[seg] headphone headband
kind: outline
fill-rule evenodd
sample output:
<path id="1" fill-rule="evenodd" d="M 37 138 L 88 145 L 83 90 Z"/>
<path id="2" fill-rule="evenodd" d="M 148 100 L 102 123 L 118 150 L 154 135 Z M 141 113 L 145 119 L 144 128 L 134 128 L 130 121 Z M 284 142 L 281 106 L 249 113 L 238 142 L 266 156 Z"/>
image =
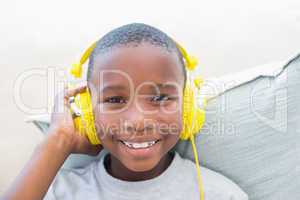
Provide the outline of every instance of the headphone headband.
<path id="1" fill-rule="evenodd" d="M 86 49 L 81 58 L 79 63 L 77 63 L 73 64 L 70 73 L 76 78 L 80 78 L 82 75 L 82 67 L 86 62 L 90 56 L 92 52 L 96 46 L 97 42 L 94 42 L 93 44 Z M 198 63 L 198 62 L 197 58 L 193 56 L 189 56 L 189 55 L 187 52 L 179 43 L 175 42 L 175 43 L 177 47 L 181 53 L 185 61 L 185 66 L 189 71 L 193 71 L 196 67 Z"/>

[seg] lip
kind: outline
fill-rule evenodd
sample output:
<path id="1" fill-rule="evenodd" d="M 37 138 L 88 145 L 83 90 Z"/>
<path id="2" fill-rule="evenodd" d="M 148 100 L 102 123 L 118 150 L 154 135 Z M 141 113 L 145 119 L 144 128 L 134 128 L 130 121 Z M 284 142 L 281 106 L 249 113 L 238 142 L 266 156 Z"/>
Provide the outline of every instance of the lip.
<path id="1" fill-rule="evenodd" d="M 119 142 L 124 141 L 122 142 L 137 143 L 150 142 L 155 141 L 159 141 L 162 139 L 158 138 L 149 138 L 147 139 L 118 139 Z"/>
<path id="2" fill-rule="evenodd" d="M 122 152 L 127 155 L 134 158 L 135 159 L 144 159 L 152 157 L 158 153 L 160 149 L 162 140 L 161 142 L 160 138 L 155 144 L 149 147 L 145 148 L 134 149 L 129 147 L 122 142 L 121 139 L 119 142 L 118 140 L 119 148 L 120 146 Z M 155 141 L 157 140 L 154 139 L 150 140 L 130 140 L 130 142 L 138 142 Z M 129 140 L 125 140 L 126 142 L 128 141 L 129 143 Z"/>

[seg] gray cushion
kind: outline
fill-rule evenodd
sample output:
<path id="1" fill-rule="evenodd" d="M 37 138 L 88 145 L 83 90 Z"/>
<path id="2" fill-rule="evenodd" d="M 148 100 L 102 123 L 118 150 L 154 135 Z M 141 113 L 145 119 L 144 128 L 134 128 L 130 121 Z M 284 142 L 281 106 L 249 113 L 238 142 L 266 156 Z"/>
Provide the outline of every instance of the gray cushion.
<path id="1" fill-rule="evenodd" d="M 249 196 L 250 200 L 280 200 L 284 199 L 295 200 L 300 200 L 300 147 L 299 143 L 300 139 L 300 54 L 283 67 L 282 71 L 274 77 L 270 76 L 260 76 L 249 82 L 240 85 L 227 91 L 209 102 L 207 108 L 206 122 L 200 134 L 196 137 L 196 141 L 201 164 L 226 176 L 238 184 Z M 191 146 L 189 142 L 184 141 L 177 144 L 176 149 L 186 158 L 194 159 Z"/>

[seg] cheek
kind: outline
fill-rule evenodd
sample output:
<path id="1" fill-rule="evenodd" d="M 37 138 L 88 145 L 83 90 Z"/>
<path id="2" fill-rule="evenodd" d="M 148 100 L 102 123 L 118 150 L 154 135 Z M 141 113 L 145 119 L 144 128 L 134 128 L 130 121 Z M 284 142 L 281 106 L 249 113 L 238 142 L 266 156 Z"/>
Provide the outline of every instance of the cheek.
<path id="1" fill-rule="evenodd" d="M 167 151 L 171 149 L 178 141 L 181 133 L 182 128 L 182 124 L 181 119 L 180 112 L 177 112 L 170 115 L 164 113 L 160 113 L 156 116 L 160 116 L 159 119 L 159 126 L 158 130 L 162 137 L 163 137 L 164 143 L 164 149 Z"/>
<path id="2" fill-rule="evenodd" d="M 105 143 L 110 142 L 111 144 L 112 140 L 112 136 L 115 131 L 119 128 L 119 119 L 115 116 L 113 114 L 101 113 L 99 109 L 98 110 L 99 106 L 96 106 L 94 109 L 94 119 L 95 125 L 97 132 L 97 134 L 103 145 L 104 147 L 105 145 Z"/>
<path id="3" fill-rule="evenodd" d="M 182 121 L 182 111 L 181 104 L 177 102 L 178 103 L 174 102 L 175 103 L 168 105 L 170 106 L 163 106 L 158 116 L 160 116 L 161 119 L 160 120 L 162 123 L 167 124 L 168 127 L 171 132 L 175 134 L 180 134 L 182 129 L 183 124 Z"/>
<path id="4" fill-rule="evenodd" d="M 118 132 L 116 131 L 117 127 L 116 126 L 112 126 L 118 123 L 108 114 L 95 113 L 94 115 L 95 117 L 95 124 L 97 132 L 97 135 L 101 142 L 101 145 L 112 154 L 116 155 L 116 142 L 114 139 L 114 132 Z"/>

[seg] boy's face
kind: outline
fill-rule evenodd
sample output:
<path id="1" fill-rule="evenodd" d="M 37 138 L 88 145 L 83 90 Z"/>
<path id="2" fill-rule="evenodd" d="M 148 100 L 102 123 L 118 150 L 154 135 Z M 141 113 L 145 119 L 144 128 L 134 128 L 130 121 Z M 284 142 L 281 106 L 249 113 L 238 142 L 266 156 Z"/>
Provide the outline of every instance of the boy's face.
<path id="1" fill-rule="evenodd" d="M 178 142 L 182 127 L 182 97 L 184 82 L 183 72 L 177 56 L 175 52 L 169 52 L 162 48 L 145 43 L 132 47 L 119 47 L 99 55 L 95 58 L 93 74 L 88 84 L 91 91 L 97 132 L 103 146 L 106 149 L 127 168 L 133 171 L 147 171 L 153 169 L 166 154 Z"/>

